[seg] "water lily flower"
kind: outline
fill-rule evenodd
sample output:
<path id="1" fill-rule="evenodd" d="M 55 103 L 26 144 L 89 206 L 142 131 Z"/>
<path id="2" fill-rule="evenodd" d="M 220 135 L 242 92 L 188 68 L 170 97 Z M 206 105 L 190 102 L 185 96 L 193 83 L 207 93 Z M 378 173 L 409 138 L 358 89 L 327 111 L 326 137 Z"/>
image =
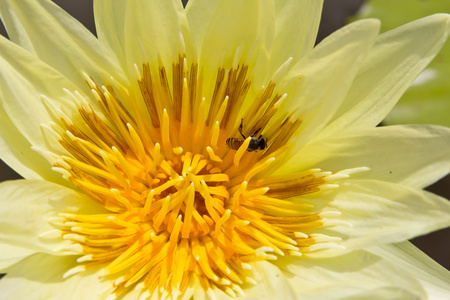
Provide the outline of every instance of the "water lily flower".
<path id="1" fill-rule="evenodd" d="M 317 0 L 252 1 L 191 0 L 185 9 L 179 0 L 93 1 L 98 39 L 50 0 L 3 0 L 0 5 L 1 16 L 11 40 L 0 38 L 0 157 L 26 179 L 0 183 L 0 269 L 7 275 L 0 280 L 0 295 L 5 299 L 194 299 L 423 299 L 445 297 L 449 290 L 449 273 L 405 240 L 450 225 L 450 202 L 421 189 L 450 172 L 450 129 L 437 126 L 406 126 L 376 127 L 414 79 L 435 56 L 449 33 L 450 16 L 443 14 L 430 16 L 380 35 L 378 20 L 361 20 L 342 28 L 314 47 L 322 2 Z"/>

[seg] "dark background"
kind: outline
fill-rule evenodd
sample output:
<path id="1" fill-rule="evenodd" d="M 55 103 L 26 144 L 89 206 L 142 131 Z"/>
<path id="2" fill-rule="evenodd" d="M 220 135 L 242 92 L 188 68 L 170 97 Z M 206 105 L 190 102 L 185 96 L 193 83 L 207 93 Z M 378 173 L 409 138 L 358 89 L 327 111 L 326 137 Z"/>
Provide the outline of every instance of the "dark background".
<path id="1" fill-rule="evenodd" d="M 357 12 L 365 0 L 325 0 L 323 13 L 317 41 L 318 42 L 331 33 L 344 25 L 347 18 Z M 423 251 L 442 265 L 450 270 L 450 228 L 431 233 L 427 235 L 413 239 L 412 242 Z M 52 0 L 56 3 L 86 26 L 89 30 L 95 34 L 95 28 L 92 5 L 92 0 Z M 447 177 L 427 188 L 429 190 L 450 200 L 450 176 Z M 20 179 L 21 177 L 0 160 L 0 181 L 15 179 Z M 6 32 L 0 22 L 0 33 L 6 36 Z M 188 0 L 183 0 L 184 4 Z"/>

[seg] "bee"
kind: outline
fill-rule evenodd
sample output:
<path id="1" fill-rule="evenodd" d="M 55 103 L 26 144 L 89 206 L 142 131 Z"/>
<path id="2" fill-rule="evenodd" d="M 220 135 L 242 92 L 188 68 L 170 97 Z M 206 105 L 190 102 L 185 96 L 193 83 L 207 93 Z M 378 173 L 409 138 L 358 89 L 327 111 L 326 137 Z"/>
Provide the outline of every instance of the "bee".
<path id="1" fill-rule="evenodd" d="M 259 150 L 264 150 L 267 146 L 267 139 L 268 138 L 264 139 L 261 134 L 257 139 L 255 136 L 261 129 L 261 128 L 257 129 L 254 133 L 250 135 L 251 139 L 247 149 L 247 151 L 251 152 Z M 243 119 L 241 119 L 241 122 L 239 128 L 239 132 L 244 139 L 235 138 L 231 137 L 226 140 L 226 143 L 228 147 L 234 150 L 238 150 L 239 148 L 244 142 L 246 138 L 242 132 L 243 128 Z"/>

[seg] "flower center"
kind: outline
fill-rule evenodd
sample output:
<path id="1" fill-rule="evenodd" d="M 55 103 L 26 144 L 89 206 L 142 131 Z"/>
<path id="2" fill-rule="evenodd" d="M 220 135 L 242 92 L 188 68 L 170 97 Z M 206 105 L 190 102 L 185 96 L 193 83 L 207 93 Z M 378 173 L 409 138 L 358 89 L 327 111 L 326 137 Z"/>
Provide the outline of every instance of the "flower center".
<path id="1" fill-rule="evenodd" d="M 81 255 L 77 261 L 81 264 L 65 273 L 65 277 L 92 268 L 101 267 L 100 276 L 113 281 L 112 295 L 120 295 L 133 287 L 147 293 L 157 292 L 175 297 L 185 291 L 194 280 L 199 281 L 205 292 L 217 287 L 230 295 L 243 294 L 242 286 L 257 283 L 253 277 L 252 263 L 261 260 L 275 260 L 277 256 L 292 255 L 299 256 L 325 248 L 339 247 L 337 238 L 315 233 L 315 229 L 335 224 L 339 212 L 324 212 L 316 209 L 313 203 L 305 200 L 302 195 L 318 193 L 327 188 L 336 187 L 335 180 L 348 177 L 349 172 L 345 171 L 335 174 L 314 169 L 287 176 L 270 176 L 270 169 L 279 154 L 286 150 L 291 136 L 299 129 L 302 123 L 299 112 L 294 112 L 267 126 L 287 95 L 278 90 L 274 79 L 251 100 L 254 104 L 245 112 L 241 129 L 238 115 L 251 84 L 247 65 L 243 64 L 227 69 L 219 67 L 209 106 L 199 97 L 203 83 L 197 76 L 198 66 L 193 62 L 189 67 L 184 57 L 180 56 L 178 63 L 173 65 L 170 85 L 165 67 L 152 69 L 145 63 L 140 70 L 137 66 L 137 85 L 125 88 L 118 84 L 99 88 L 85 73 L 86 80 L 99 104 L 95 109 L 78 93 L 67 93 L 78 106 L 78 116 L 67 117 L 60 114 L 58 124 L 53 124 L 53 129 L 60 137 L 60 143 L 70 155 L 60 156 L 53 167 L 82 192 L 105 208 L 105 213 L 84 215 L 61 213 L 63 220 L 62 237 L 72 243 L 65 248 Z M 259 147 L 261 139 L 265 147 Z"/>

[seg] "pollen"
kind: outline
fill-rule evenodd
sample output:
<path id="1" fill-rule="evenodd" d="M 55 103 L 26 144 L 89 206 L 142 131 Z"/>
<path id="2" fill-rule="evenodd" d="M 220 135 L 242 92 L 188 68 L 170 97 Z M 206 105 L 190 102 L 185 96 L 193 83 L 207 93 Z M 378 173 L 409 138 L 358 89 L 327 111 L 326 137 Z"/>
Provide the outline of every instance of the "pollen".
<path id="1" fill-rule="evenodd" d="M 339 186 L 339 181 L 349 176 L 350 171 L 335 173 L 312 169 L 285 176 L 271 176 L 278 155 L 290 147 L 291 136 L 301 134 L 302 113 L 298 111 L 273 119 L 288 94 L 279 86 L 287 86 L 279 80 L 288 60 L 267 84 L 250 97 L 249 90 L 254 89 L 251 68 L 237 51 L 236 63 L 229 67 L 219 66 L 214 80 L 202 78 L 198 63 L 188 63 L 184 55 L 180 55 L 171 68 L 147 64 L 135 65 L 135 84 L 125 88 L 112 79 L 110 85 L 98 86 L 88 74 L 83 74 L 93 94 L 88 98 L 77 92 L 66 91 L 78 109 L 70 116 L 52 107 L 56 121 L 49 126 L 57 135 L 66 154 L 57 156 L 53 169 L 59 172 L 80 191 L 104 208 L 104 212 L 97 214 L 77 214 L 61 212 L 58 229 L 66 243 L 65 249 L 79 254 L 78 266 L 66 272 L 65 277 L 96 268 L 101 278 L 112 281 L 112 297 L 123 295 L 132 289 L 148 294 L 159 293 L 174 298 L 186 291 L 193 282 L 199 282 L 206 293 L 217 288 L 232 296 L 242 295 L 244 286 L 257 283 L 252 263 L 262 260 L 274 260 L 284 255 L 303 256 L 328 248 L 339 247 L 339 238 L 319 233 L 318 229 L 338 224 L 339 212 L 323 212 L 310 200 L 328 188 Z M 267 141 L 266 148 L 247 152 L 251 137 L 245 139 L 239 136 L 239 123 L 243 118 L 244 122 L 243 132 L 247 137 L 257 130 Z M 243 139 L 237 150 L 228 148 L 226 140 L 231 137 Z M 201 88 L 211 84 L 213 92 L 205 96 Z M 253 103 L 243 111 L 244 100 Z"/>

